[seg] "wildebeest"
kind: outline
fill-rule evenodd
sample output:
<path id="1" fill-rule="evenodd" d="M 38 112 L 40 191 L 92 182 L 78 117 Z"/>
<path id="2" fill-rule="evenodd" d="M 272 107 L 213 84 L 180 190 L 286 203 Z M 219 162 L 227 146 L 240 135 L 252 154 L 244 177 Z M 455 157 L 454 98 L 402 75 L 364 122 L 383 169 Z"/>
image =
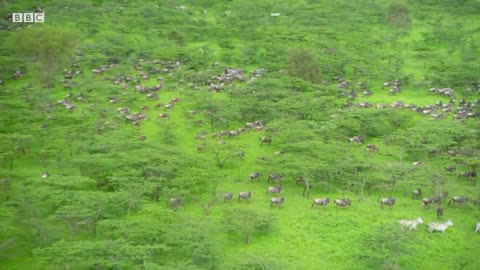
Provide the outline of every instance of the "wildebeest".
<path id="1" fill-rule="evenodd" d="M 357 105 L 358 107 L 363 108 L 369 108 L 373 107 L 373 104 L 369 102 L 359 102 Z"/>
<path id="2" fill-rule="evenodd" d="M 476 225 L 475 232 L 476 234 L 479 230 L 480 232 L 480 222 L 477 222 Z"/>
<path id="3" fill-rule="evenodd" d="M 138 137 L 138 140 L 143 141 L 145 141 L 147 137 L 143 135 L 142 135 Z"/>
<path id="4" fill-rule="evenodd" d="M 429 223 L 428 226 L 428 230 L 431 234 L 434 231 L 441 231 L 443 235 L 444 234 L 445 234 L 446 229 L 450 226 L 453 226 L 453 222 L 451 220 L 447 220 L 445 223 L 435 222 Z"/>
<path id="5" fill-rule="evenodd" d="M 313 200 L 312 207 L 315 207 L 319 205 L 325 206 L 328 205 L 329 201 L 329 198 L 317 198 Z"/>
<path id="6" fill-rule="evenodd" d="M 182 199 L 178 197 L 173 197 L 169 199 L 169 204 L 170 208 L 173 208 L 171 209 L 176 210 L 178 206 L 180 206 L 182 203 Z"/>
<path id="7" fill-rule="evenodd" d="M 164 108 L 165 110 L 169 110 L 173 109 L 174 105 L 173 103 L 168 103 L 164 105 Z"/>
<path id="8" fill-rule="evenodd" d="M 416 226 L 419 224 L 423 224 L 423 219 L 422 221 L 421 217 L 416 218 L 418 219 L 412 220 L 407 220 L 403 219 L 399 221 L 400 225 L 402 225 L 402 230 L 405 227 L 409 228 L 410 232 L 413 228 L 414 229 L 416 230 Z"/>
<path id="9" fill-rule="evenodd" d="M 383 198 L 380 200 L 380 204 L 383 209 L 384 204 L 385 205 L 389 205 L 391 209 L 391 207 L 395 204 L 395 198 Z"/>
<path id="10" fill-rule="evenodd" d="M 231 201 L 233 198 L 233 193 L 229 192 L 225 192 L 223 198 L 224 196 L 224 202 L 227 201 Z"/>
<path id="11" fill-rule="evenodd" d="M 414 189 L 412 192 L 412 199 L 417 199 L 421 196 L 422 192 L 420 188 L 416 188 L 418 189 Z"/>
<path id="12" fill-rule="evenodd" d="M 473 178 L 477 176 L 477 175 L 476 171 L 467 171 L 465 172 L 461 172 L 460 175 L 462 177 L 471 177 Z"/>
<path id="13" fill-rule="evenodd" d="M 454 166 L 449 166 L 445 167 L 445 170 L 450 172 L 454 172 L 456 169 L 456 167 Z"/>
<path id="14" fill-rule="evenodd" d="M 371 90 L 366 90 L 362 92 L 362 96 L 365 97 L 371 96 L 373 93 Z"/>
<path id="15" fill-rule="evenodd" d="M 253 172 L 255 173 L 251 173 L 249 176 L 250 179 L 253 180 L 259 178 L 263 176 L 263 173 L 257 172 Z"/>
<path id="16" fill-rule="evenodd" d="M 446 191 L 441 191 L 443 192 L 438 192 L 433 200 L 433 202 L 438 203 L 444 202 L 443 201 L 447 196 L 448 198 L 448 192 Z"/>
<path id="17" fill-rule="evenodd" d="M 244 200 L 249 200 L 251 197 L 251 192 L 249 191 L 247 192 L 239 192 L 238 199 L 239 202 L 241 199 Z"/>
<path id="18" fill-rule="evenodd" d="M 436 210 L 437 215 L 437 219 L 441 219 L 442 216 L 443 218 L 443 213 L 444 211 L 442 207 L 438 207 Z"/>
<path id="19" fill-rule="evenodd" d="M 457 156 L 457 151 L 453 149 L 451 149 L 447 151 L 448 154 L 452 156 Z"/>
<path id="20" fill-rule="evenodd" d="M 469 197 L 463 196 L 453 196 L 451 200 L 449 201 L 448 206 L 450 206 L 453 202 L 453 204 L 458 203 L 465 203 L 469 201 L 468 198 Z"/>
<path id="21" fill-rule="evenodd" d="M 372 144 L 367 144 L 366 146 L 366 150 L 369 152 L 378 152 L 378 147 L 376 145 Z"/>
<path id="22" fill-rule="evenodd" d="M 161 113 L 157 116 L 160 118 L 165 118 L 163 119 L 168 118 L 171 116 L 167 113 Z"/>
<path id="23" fill-rule="evenodd" d="M 283 178 L 283 174 L 279 173 L 271 173 L 268 177 L 268 182 L 276 180 L 282 180 Z"/>
<path id="24" fill-rule="evenodd" d="M 271 198 L 271 208 L 274 204 L 278 204 L 279 208 L 281 207 L 281 203 L 282 205 L 284 201 L 284 197 L 273 197 L 275 198 Z"/>
<path id="25" fill-rule="evenodd" d="M 351 201 L 347 198 L 343 198 L 341 199 L 336 199 L 334 200 L 334 204 L 337 206 L 346 207 L 351 205 Z"/>
<path id="26" fill-rule="evenodd" d="M 302 183 L 303 181 L 304 183 L 304 179 L 303 176 L 297 176 L 295 180 L 295 183 L 298 185 Z"/>
<path id="27" fill-rule="evenodd" d="M 43 171 L 41 177 L 44 178 L 48 178 L 49 176 L 49 175 L 48 171 L 44 171 L 44 173 Z"/>
<path id="28" fill-rule="evenodd" d="M 364 139 L 363 136 L 355 136 L 351 138 L 349 138 L 350 143 L 351 142 L 360 143 L 364 143 Z"/>
<path id="29" fill-rule="evenodd" d="M 272 139 L 271 138 L 266 136 L 261 136 L 263 137 L 259 137 L 259 141 L 260 140 L 262 144 L 265 143 L 266 143 L 270 144 L 272 141 Z"/>
<path id="30" fill-rule="evenodd" d="M 428 205 L 433 203 L 433 199 L 429 198 L 423 198 L 422 201 L 422 206 L 428 206 Z"/>
<path id="31" fill-rule="evenodd" d="M 269 186 L 271 187 L 267 187 L 267 189 L 266 194 L 268 195 L 270 193 L 274 193 L 279 194 L 282 190 L 282 186 Z"/>

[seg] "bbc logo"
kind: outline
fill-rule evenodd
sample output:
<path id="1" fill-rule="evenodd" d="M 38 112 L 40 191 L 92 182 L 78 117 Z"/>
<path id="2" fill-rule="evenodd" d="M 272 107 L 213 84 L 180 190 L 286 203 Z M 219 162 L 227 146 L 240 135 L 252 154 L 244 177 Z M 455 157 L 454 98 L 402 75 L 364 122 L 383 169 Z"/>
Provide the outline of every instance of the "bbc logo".
<path id="1" fill-rule="evenodd" d="M 12 22 L 16 22 L 33 23 L 42 23 L 46 20 L 45 19 L 44 13 L 12 13 Z"/>

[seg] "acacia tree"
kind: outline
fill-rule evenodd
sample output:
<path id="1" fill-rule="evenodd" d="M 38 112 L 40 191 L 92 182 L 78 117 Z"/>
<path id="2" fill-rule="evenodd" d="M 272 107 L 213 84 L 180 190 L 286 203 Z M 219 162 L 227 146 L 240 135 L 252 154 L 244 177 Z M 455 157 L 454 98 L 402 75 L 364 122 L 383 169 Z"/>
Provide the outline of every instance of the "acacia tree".
<path id="1" fill-rule="evenodd" d="M 69 55 L 73 52 L 74 47 L 77 43 L 78 35 L 74 30 L 56 26 L 44 26 L 42 27 L 26 28 L 14 34 L 11 41 L 12 48 L 17 52 L 31 58 L 37 65 L 37 70 L 40 76 L 40 81 L 50 87 L 53 86 L 55 75 L 66 63 Z"/>
<path id="2" fill-rule="evenodd" d="M 228 231 L 240 233 L 244 238 L 245 244 L 249 244 L 251 242 L 251 238 L 253 234 L 261 232 L 267 232 L 269 229 L 273 221 L 273 217 L 271 213 L 264 213 L 249 209 L 239 208 L 233 209 L 227 209 L 224 211 L 224 215 L 226 226 Z"/>

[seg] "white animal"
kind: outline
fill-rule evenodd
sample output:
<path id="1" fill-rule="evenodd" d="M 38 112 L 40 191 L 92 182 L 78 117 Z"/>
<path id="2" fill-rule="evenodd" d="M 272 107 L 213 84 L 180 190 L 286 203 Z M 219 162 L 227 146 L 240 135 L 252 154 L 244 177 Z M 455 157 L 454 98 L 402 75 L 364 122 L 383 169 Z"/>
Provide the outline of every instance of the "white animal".
<path id="1" fill-rule="evenodd" d="M 399 221 L 400 225 L 402 225 L 402 230 L 405 227 L 409 228 L 409 231 L 412 231 L 410 230 L 415 229 L 416 231 L 416 226 L 419 224 L 423 224 L 423 219 L 422 221 L 421 217 L 416 218 L 418 219 L 413 220 L 409 220 L 403 219 Z"/>
<path id="2" fill-rule="evenodd" d="M 451 220 L 446 220 L 448 221 L 444 223 L 434 222 L 428 224 L 428 230 L 431 234 L 434 231 L 441 231 L 443 235 L 444 234 L 445 234 L 446 229 L 450 226 L 453 226 L 453 224 Z"/>
<path id="3" fill-rule="evenodd" d="M 475 232 L 476 232 L 480 231 L 480 222 L 477 222 Z"/>

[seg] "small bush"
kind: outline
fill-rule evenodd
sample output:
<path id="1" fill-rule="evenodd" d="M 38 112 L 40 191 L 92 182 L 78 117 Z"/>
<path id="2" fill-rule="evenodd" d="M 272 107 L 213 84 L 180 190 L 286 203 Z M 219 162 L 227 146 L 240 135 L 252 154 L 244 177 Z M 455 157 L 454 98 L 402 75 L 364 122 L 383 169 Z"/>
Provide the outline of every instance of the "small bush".
<path id="1" fill-rule="evenodd" d="M 392 0 L 390 3 L 388 10 L 387 18 L 387 22 L 391 25 L 397 28 L 406 29 L 410 27 L 411 23 L 411 19 L 407 4 L 402 0 Z"/>

